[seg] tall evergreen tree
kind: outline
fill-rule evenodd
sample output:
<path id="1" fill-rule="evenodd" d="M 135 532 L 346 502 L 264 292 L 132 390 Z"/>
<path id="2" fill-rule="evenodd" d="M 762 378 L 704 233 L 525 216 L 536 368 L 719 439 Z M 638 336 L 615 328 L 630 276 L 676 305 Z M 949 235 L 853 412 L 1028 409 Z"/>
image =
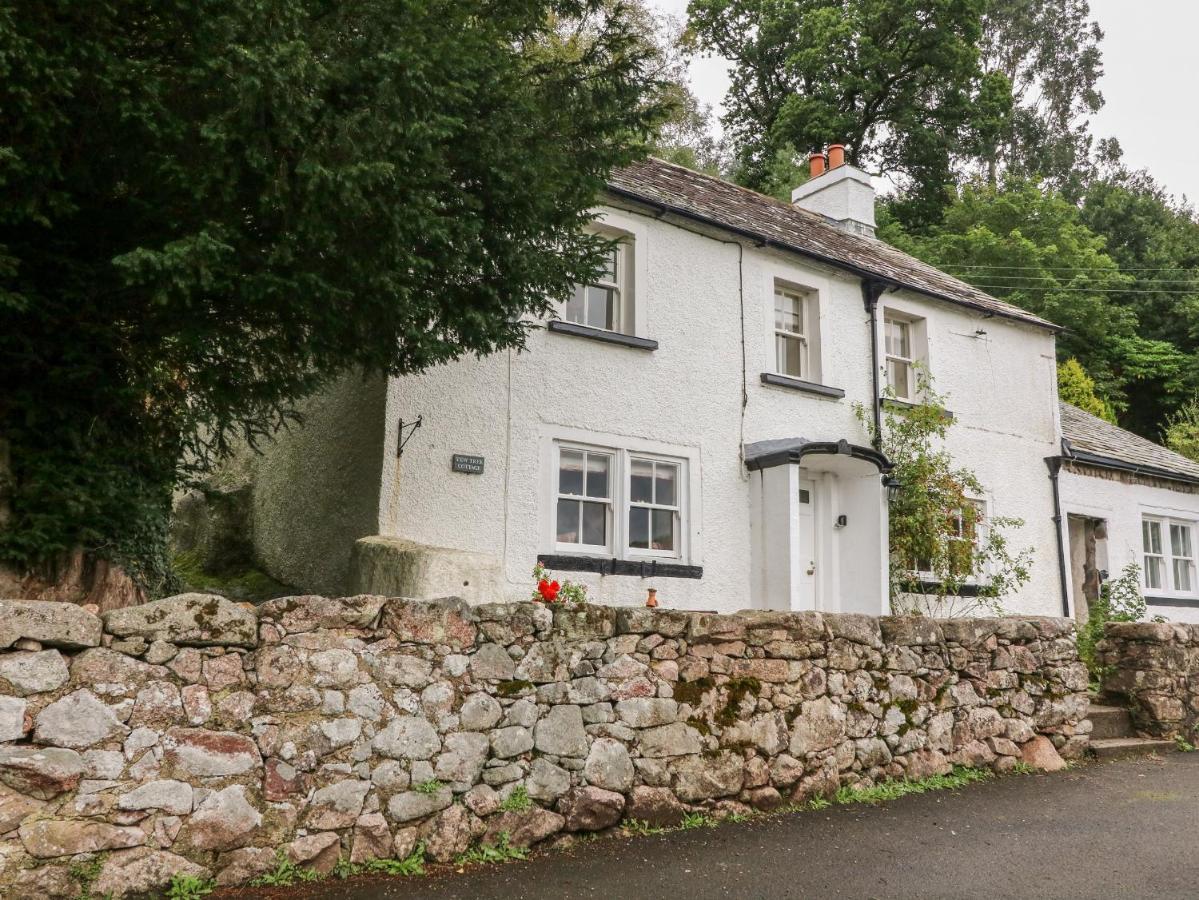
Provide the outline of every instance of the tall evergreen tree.
<path id="1" fill-rule="evenodd" d="M 640 154 L 661 112 L 656 78 L 625 6 L 594 0 L 360 0 L 354 4 L 312 0 L 95 0 L 14 0 L 0 14 L 0 432 L 11 450 L 7 526 L 0 534 L 0 562 L 26 565 L 78 546 L 124 561 L 147 580 L 161 570 L 165 517 L 182 458 L 201 465 L 237 440 L 267 435 L 290 416 L 293 402 L 345 369 L 407 374 L 456 357 L 522 345 L 522 313 L 544 313 L 601 263 L 603 242 L 581 233 L 608 170 Z"/>

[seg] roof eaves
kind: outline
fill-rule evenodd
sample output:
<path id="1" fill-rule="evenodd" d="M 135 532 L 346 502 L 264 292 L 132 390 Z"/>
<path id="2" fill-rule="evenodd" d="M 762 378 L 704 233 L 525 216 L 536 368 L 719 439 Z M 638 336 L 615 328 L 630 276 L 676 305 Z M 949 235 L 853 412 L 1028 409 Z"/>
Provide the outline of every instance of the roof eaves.
<path id="1" fill-rule="evenodd" d="M 1199 477 L 1155 466 L 1134 463 L 1114 457 L 1070 447 L 1068 454 L 1063 455 L 1065 459 L 1112 470 L 1157 477 L 1182 483 L 1199 485 Z"/>
<path id="2" fill-rule="evenodd" d="M 981 312 L 987 317 L 1003 318 L 1046 330 L 1056 334 L 1062 331 L 1063 327 L 1030 314 L 1026 316 L 990 308 L 983 304 L 944 294 L 888 276 L 883 275 L 840 259 L 815 252 L 729 223 L 628 189 L 618 187 L 609 183 L 606 188 L 609 193 L 628 200 L 658 208 L 663 211 L 699 222 L 754 241 L 760 246 L 771 247 L 802 256 L 849 273 L 866 280 L 882 283 L 894 289 L 903 289 L 944 302 Z"/>

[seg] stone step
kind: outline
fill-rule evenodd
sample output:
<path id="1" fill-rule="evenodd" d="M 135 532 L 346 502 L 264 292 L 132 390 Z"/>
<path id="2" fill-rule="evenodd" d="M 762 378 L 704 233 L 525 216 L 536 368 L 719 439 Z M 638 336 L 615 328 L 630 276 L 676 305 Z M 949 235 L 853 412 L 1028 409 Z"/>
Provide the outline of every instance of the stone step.
<path id="1" fill-rule="evenodd" d="M 1129 737 L 1113 738 L 1093 739 L 1090 743 L 1091 752 L 1098 758 L 1107 760 L 1125 757 L 1142 756 L 1158 753 L 1173 752 L 1177 749 L 1173 741 L 1169 740 Z"/>
<path id="2" fill-rule="evenodd" d="M 1127 710 L 1123 708 L 1092 703 L 1089 707 L 1087 716 L 1093 724 L 1092 739 L 1128 738 L 1137 736 L 1133 728 L 1131 718 Z"/>

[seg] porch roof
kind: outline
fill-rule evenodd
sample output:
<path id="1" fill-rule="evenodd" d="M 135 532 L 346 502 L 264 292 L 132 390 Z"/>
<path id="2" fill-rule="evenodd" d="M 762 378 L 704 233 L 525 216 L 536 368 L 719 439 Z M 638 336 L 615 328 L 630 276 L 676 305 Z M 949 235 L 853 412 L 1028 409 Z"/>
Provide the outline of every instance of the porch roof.
<path id="1" fill-rule="evenodd" d="M 1175 452 L 1097 417 L 1065 402 L 1060 402 L 1064 457 L 1096 466 L 1134 472 L 1192 484 L 1199 483 L 1199 464 Z"/>
<path id="2" fill-rule="evenodd" d="M 804 456 L 818 454 L 839 454 L 871 463 L 882 473 L 888 473 L 893 466 L 884 454 L 871 447 L 852 444 L 844 439 L 837 441 L 814 441 L 801 437 L 771 439 L 747 443 L 743 447 L 745 464 L 749 470 L 758 470 L 791 463 L 799 463 Z"/>

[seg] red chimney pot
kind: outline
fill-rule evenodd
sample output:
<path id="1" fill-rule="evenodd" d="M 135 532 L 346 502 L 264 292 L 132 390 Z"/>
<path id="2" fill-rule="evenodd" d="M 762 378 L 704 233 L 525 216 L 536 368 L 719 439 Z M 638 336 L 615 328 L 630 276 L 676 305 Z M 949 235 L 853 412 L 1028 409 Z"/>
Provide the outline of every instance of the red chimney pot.
<path id="1" fill-rule="evenodd" d="M 845 165 L 845 148 L 843 144 L 831 144 L 828 149 L 828 163 L 830 169 L 835 169 Z"/>
<path id="2" fill-rule="evenodd" d="M 809 160 L 810 162 L 810 174 L 812 178 L 818 177 L 824 173 L 826 161 L 823 152 L 816 151 L 810 154 Z"/>

